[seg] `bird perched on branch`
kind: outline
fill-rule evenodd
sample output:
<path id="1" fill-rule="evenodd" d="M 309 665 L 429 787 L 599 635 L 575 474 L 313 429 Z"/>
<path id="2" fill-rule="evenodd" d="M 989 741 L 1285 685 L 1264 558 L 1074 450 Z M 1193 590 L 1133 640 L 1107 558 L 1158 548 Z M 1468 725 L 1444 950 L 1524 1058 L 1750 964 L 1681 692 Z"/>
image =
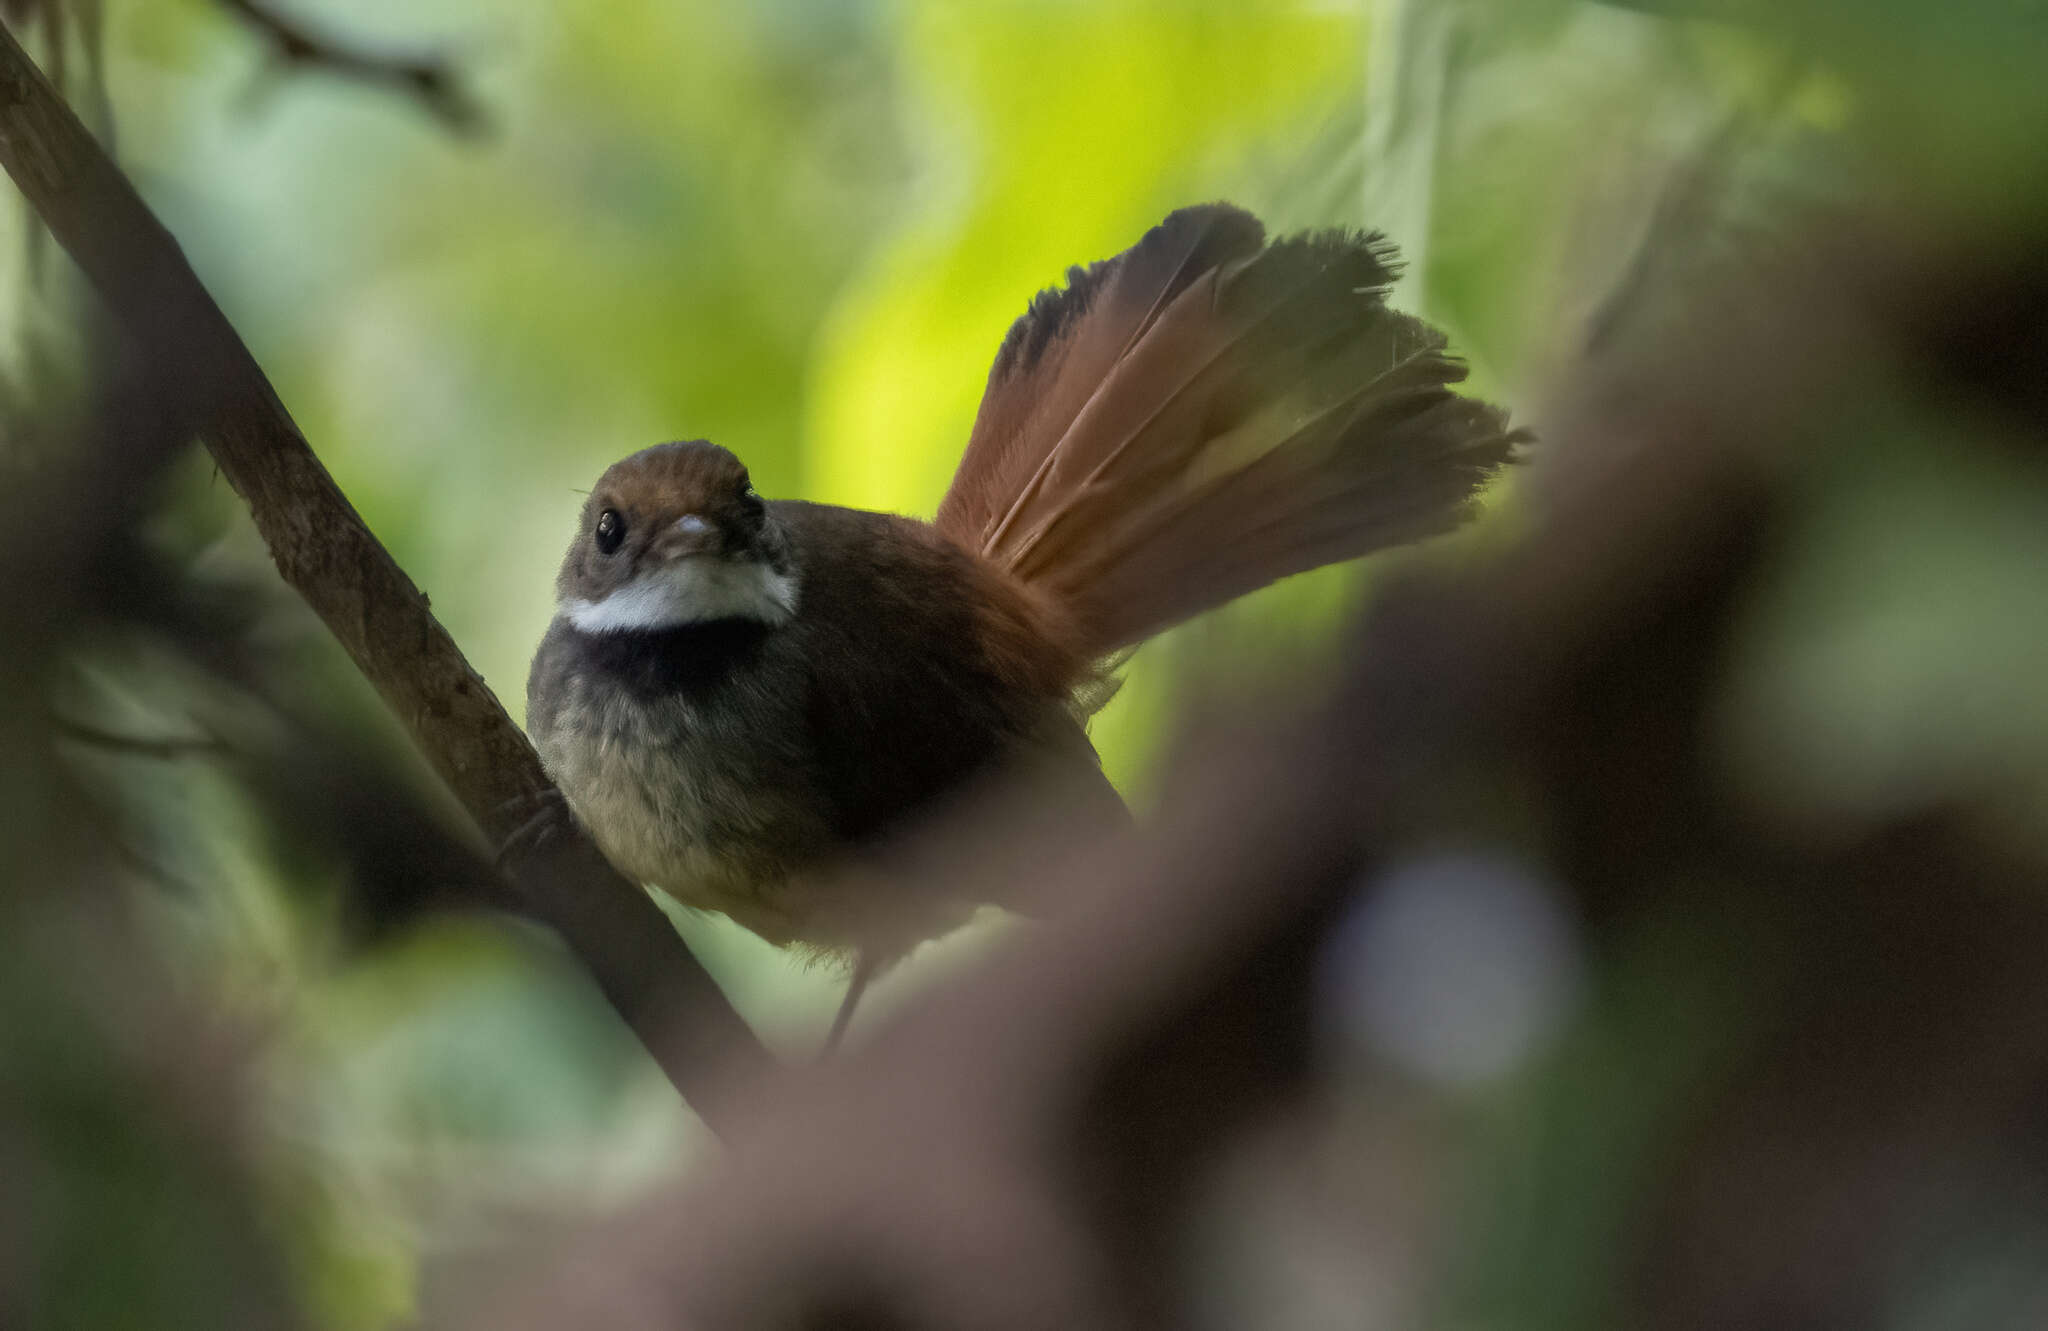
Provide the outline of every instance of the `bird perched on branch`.
<path id="1" fill-rule="evenodd" d="M 1236 207 L 1212 205 L 1176 211 L 1121 255 L 1070 271 L 1066 286 L 1039 294 L 1002 342 L 960 466 L 932 521 L 758 496 L 735 455 L 706 441 L 659 444 L 611 465 L 591 491 L 558 578 L 558 607 L 529 674 L 529 724 L 544 763 L 576 817 L 618 869 L 695 907 L 724 913 L 772 942 L 848 959 L 854 972 L 834 1040 L 871 974 L 967 916 L 972 900 L 878 901 L 888 882 L 825 874 L 1001 771 L 1023 767 L 1063 783 L 1076 820 L 1124 816 L 1082 727 L 1107 694 L 1115 655 L 1169 626 L 1286 576 L 1451 529 L 1519 442 L 1499 410 L 1451 392 L 1464 373 L 1436 330 L 1385 305 L 1396 256 L 1380 236 L 1332 232 L 1266 242 L 1261 223 Z"/>

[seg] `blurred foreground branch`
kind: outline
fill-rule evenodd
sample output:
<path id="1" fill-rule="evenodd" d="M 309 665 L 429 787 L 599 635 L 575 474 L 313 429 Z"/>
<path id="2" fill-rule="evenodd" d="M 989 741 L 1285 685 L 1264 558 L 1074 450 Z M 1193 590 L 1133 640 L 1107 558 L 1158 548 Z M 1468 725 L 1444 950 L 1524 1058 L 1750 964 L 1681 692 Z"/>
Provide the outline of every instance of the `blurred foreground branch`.
<path id="1" fill-rule="evenodd" d="M 1340 1324 L 1840 1328 L 1885 1324 L 1901 1302 L 1945 1293 L 1942 1243 L 1964 1222 L 1988 1245 L 2024 1237 L 2046 1206 L 2039 1116 L 2048 1099 L 2048 897 L 1986 816 L 1995 787 L 1821 827 L 1766 812 L 1729 764 L 1715 725 L 1747 614 L 1828 494 L 1812 478 L 1871 471 L 1864 414 L 1887 393 L 1903 419 L 1922 389 L 1955 418 L 2003 421 L 1987 444 L 2022 447 L 2020 475 L 2048 493 L 2037 371 L 2048 351 L 2044 274 L 2025 236 L 1975 250 L 1873 231 L 1811 249 L 1690 328 L 1586 369 L 1550 417 L 1531 534 L 1465 570 L 1416 569 L 1392 582 L 1360 624 L 1342 686 L 1315 717 L 1191 750 L 1147 837 L 1057 860 L 992 828 L 927 865 L 929 873 L 1059 885 L 1049 920 L 831 1066 L 806 1070 L 692 1179 L 531 1265 L 451 1320 L 472 1327 L 633 1331 L 660 1327 L 1065 1328 L 1330 1325 L 1328 1304 L 1219 1317 L 1243 1269 L 1209 1270 L 1205 1223 L 1256 1227 L 1215 1191 L 1219 1167 L 1266 1132 L 1265 1174 L 1315 1173 L 1316 1103 L 1344 1096 L 1348 987 L 1399 984 L 1347 952 L 1400 871 L 1482 848 L 1553 884 L 1629 1027 L 1661 1003 L 1679 1014 L 1609 1072 L 1645 1103 L 1662 1078 L 1670 1106 L 1605 1139 L 1592 1102 L 1564 1109 L 1597 1148 L 1531 1209 L 1537 1230 L 1595 1228 L 1586 1289 L 1547 1269 L 1508 1289 L 1461 1288 L 1447 1227 L 1386 1185 L 1442 1145 L 1384 1108 L 1418 1092 L 1381 1063 L 1348 1107 L 1366 1126 L 1338 1147 L 1380 1190 L 1295 1198 L 1280 1284 L 1327 1282 L 1356 1301 Z M 1459 957 L 1454 910 L 1409 960 L 1422 991 L 1395 1009 L 1407 1032 L 1430 1030 L 1459 991 L 1500 989 L 1498 951 Z M 1517 1180 L 1482 1174 L 1457 1183 L 1512 1211 Z M 1465 884 L 1441 866 L 1423 901 L 1456 903 Z M 1624 963 L 1647 955 L 1654 994 L 1627 991 Z M 1619 1208 L 1591 1169 L 1629 1180 Z M 1369 1254 L 1389 1231 L 1416 1248 Z"/>
<path id="2" fill-rule="evenodd" d="M 221 471 L 244 499 L 281 575 L 320 616 L 494 846 L 505 843 L 551 787 L 530 745 L 430 611 L 426 598 L 378 543 L 308 445 L 231 324 L 206 292 L 171 237 L 7 31 L 0 29 L 0 162 L 89 279 L 170 394 L 163 409 L 206 443 Z M 766 1068 L 767 1053 L 652 901 L 611 869 L 586 839 L 572 833 L 510 866 L 531 913 L 559 931 L 684 1096 L 716 1128 L 730 1126 L 731 1092 Z"/>

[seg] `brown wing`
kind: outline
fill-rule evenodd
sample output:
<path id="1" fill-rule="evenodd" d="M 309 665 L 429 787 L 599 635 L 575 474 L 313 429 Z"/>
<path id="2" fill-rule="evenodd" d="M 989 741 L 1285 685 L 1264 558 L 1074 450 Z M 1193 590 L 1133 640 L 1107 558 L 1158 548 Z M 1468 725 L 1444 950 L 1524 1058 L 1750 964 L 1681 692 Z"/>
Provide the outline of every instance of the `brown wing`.
<path id="1" fill-rule="evenodd" d="M 800 655 L 806 666 L 811 768 L 829 805 L 835 834 L 852 845 L 872 843 L 908 826 L 976 778 L 1021 761 L 1048 761 L 1090 785 L 1103 783 L 1092 749 L 1068 710 L 1068 691 L 1079 672 L 1054 636 L 1038 623 L 1032 602 L 1019 588 L 924 525 L 904 518 L 821 505 L 776 502 L 774 509 L 804 552 L 801 611 L 789 630 L 803 635 Z"/>

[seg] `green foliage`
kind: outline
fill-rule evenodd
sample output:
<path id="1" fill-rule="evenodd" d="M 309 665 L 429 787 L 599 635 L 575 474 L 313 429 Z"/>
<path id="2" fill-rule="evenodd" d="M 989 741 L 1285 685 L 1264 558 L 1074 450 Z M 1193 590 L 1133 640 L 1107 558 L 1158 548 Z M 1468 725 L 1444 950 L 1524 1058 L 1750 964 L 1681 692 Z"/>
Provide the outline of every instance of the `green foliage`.
<path id="1" fill-rule="evenodd" d="M 1255 4 L 1169 0 L 773 0 L 326 0 L 297 7 L 338 32 L 453 48 L 497 125 L 481 143 L 451 138 L 402 99 L 311 74 L 276 79 L 247 35 L 205 3 L 113 0 L 108 75 L 124 158 L 237 322 L 330 468 L 515 714 L 581 488 L 618 455 L 659 439 L 708 436 L 737 450 L 765 492 L 929 514 L 965 439 L 994 346 L 1035 289 L 1126 244 L 1176 204 L 1230 196 L 1281 226 L 1385 227 L 1414 260 L 1396 300 L 1450 328 L 1482 391 L 1529 413 L 1606 318 L 1632 329 L 1679 317 L 1789 218 L 1908 200 L 1978 226 L 2040 203 L 2048 110 L 2043 8 L 2020 0 L 1304 1 Z M 160 846 L 179 879 L 219 890 L 152 916 L 181 975 L 267 1027 L 264 1172 L 307 1308 L 321 1325 L 379 1327 L 411 1313 L 417 1260 L 464 1249 L 508 1220 L 615 1203 L 685 1158 L 698 1141 L 597 998 L 550 948 L 482 926 L 436 926 L 365 959 L 340 960 L 319 869 L 255 850 L 233 795 L 173 774 L 138 797 L 159 823 L 200 826 Z M 1726 709 L 1729 767 L 1784 818 L 1853 820 L 1997 770 L 2010 778 L 2013 839 L 2038 846 L 2048 741 L 2039 693 L 2041 494 L 2020 466 L 1950 465 L 1958 446 L 1909 402 L 1884 401 L 1869 422 L 1882 465 L 1817 462 L 1812 484 L 1834 496 L 1756 614 Z M 1445 1325 L 1597 1325 L 1629 1196 L 1704 1062 L 1643 1053 L 1736 1049 L 1746 1014 L 1655 954 L 1630 959 L 1584 1031 L 1465 1125 L 1486 1177 L 1458 1212 L 1473 1271 Z M 100 1115 L 110 1089 L 79 1068 L 31 1088 L 36 1111 L 78 1126 L 50 1148 L 77 1188 L 50 1212 L 55 1251 L 95 1207 L 133 1217 L 100 1254 L 110 1326 L 125 1299 L 164 1314 L 240 1277 L 179 1241 L 203 1227 L 160 1202 L 201 1191 L 176 1148 Z M 1095 734 L 1111 771 L 1141 805 L 1170 717 L 1190 694 L 1330 662 L 1330 629 L 1366 574 L 1341 569 L 1276 588 L 1146 650 Z M 678 921 L 770 1039 L 808 1049 L 838 987 L 719 921 Z M 171 485 L 164 543 L 209 572 L 263 573 L 267 560 L 231 497 L 197 460 Z M 333 709 L 389 732 L 301 616 L 277 618 Z M 16 1022 L 48 1001 L 20 977 L 0 981 L 0 1062 L 38 1066 L 27 1041 L 71 1021 Z M 885 985 L 879 1006 L 976 945 L 945 943 Z M 22 275 L 9 270 L 0 299 L 32 309 Z"/>

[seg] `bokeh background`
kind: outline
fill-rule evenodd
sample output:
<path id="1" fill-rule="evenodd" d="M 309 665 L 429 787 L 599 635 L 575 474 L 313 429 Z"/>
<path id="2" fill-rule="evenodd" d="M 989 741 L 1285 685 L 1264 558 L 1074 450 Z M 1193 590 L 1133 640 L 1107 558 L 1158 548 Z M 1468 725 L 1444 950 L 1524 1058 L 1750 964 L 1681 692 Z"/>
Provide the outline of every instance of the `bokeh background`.
<path id="1" fill-rule="evenodd" d="M 1384 229 L 1410 258 L 1394 302 L 1448 329 L 1479 391 L 1541 425 L 1547 386 L 1581 360 L 1622 298 L 1683 318 L 1679 291 L 1828 216 L 1911 203 L 1978 224 L 2039 198 L 2041 7 L 1997 0 L 1608 4 L 1537 0 L 755 0 L 298 0 L 291 12 L 353 41 L 444 51 L 469 80 L 482 122 L 461 133 L 402 95 L 279 65 L 259 36 L 208 0 L 107 0 L 104 85 L 118 154 L 249 342 L 327 466 L 515 715 L 582 490 L 614 458 L 658 439 L 708 437 L 739 452 L 764 493 L 930 514 L 963 444 L 994 347 L 1034 290 L 1126 245 L 1174 205 L 1228 197 L 1282 230 L 1335 225 Z M 524 932 L 482 920 L 433 921 L 365 953 L 339 946 L 330 870 L 267 838 L 245 790 L 204 764 L 79 756 L 129 811 L 144 918 L 181 979 L 259 1038 L 262 1178 L 304 1302 L 321 1326 L 400 1325 L 416 1307 L 422 1269 L 485 1253 L 524 1223 L 602 1212 L 684 1165 L 706 1140 L 571 963 Z M 2035 476 L 1924 433 L 1889 432 L 1880 459 L 1815 478 L 1831 495 L 1753 620 L 1725 714 L 1729 769 L 1789 818 L 1824 825 L 1997 779 L 2005 837 L 2028 855 L 2048 849 L 2048 497 Z M 1563 1325 L 1600 1302 L 1602 1219 L 1620 1216 L 1630 1137 L 1677 1086 L 1615 1085 L 1629 1041 L 1667 1038 L 1654 1013 L 1587 1034 L 1537 1076 L 1548 1017 L 1452 1080 L 1484 1084 L 1467 1125 L 1532 1208 L 1545 1180 L 1583 1167 L 1617 1192 L 1556 1232 L 1503 1204 L 1469 1290 L 1487 1325 Z M 1094 734 L 1112 776 L 1143 807 L 1183 709 L 1257 696 L 1328 668 L 1337 623 L 1373 578 L 1372 567 L 1295 580 L 1145 648 Z M 81 298 L 17 204 L 4 210 L 9 400 L 62 397 Z M 839 986 L 716 919 L 676 921 L 768 1040 L 797 1054 L 817 1040 Z M 206 576 L 260 583 L 268 563 L 234 497 L 198 456 L 180 466 L 155 522 L 159 544 Z M 279 595 L 262 630 L 318 701 L 436 797 L 371 698 L 304 612 Z M 160 727 L 192 704 L 142 659 L 87 670 L 74 694 L 98 714 Z M 921 953 L 873 997 L 871 1020 L 1001 933 L 995 920 Z M 1512 483 L 1467 544 L 1501 541 L 1520 521 Z M 1566 937 L 1540 982 L 1559 1005 L 1579 983 Z M 1533 1289 L 1519 1316 L 1487 1304 L 1487 1289 Z M 1563 1080 L 1578 1094 L 1578 1130 L 1551 1118 Z M 1378 1325 L 1352 1304 L 1313 1325 Z M 2046 1246 L 1996 1256 L 2000 1273 L 2024 1269 Z"/>

